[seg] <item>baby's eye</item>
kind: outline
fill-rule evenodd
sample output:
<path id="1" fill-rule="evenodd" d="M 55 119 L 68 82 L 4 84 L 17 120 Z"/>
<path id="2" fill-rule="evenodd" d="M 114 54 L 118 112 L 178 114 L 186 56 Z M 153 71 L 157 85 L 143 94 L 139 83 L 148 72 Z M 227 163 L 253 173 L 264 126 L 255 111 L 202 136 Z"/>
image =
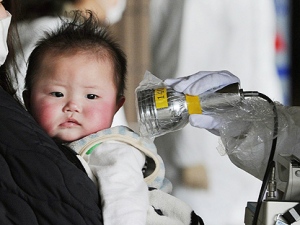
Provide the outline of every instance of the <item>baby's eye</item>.
<path id="1" fill-rule="evenodd" d="M 98 96 L 94 94 L 87 94 L 87 96 L 85 96 L 89 99 L 94 99 L 98 98 Z"/>
<path id="2" fill-rule="evenodd" d="M 64 96 L 64 94 L 60 92 L 51 92 L 50 94 L 55 97 L 58 97 L 59 98 Z"/>

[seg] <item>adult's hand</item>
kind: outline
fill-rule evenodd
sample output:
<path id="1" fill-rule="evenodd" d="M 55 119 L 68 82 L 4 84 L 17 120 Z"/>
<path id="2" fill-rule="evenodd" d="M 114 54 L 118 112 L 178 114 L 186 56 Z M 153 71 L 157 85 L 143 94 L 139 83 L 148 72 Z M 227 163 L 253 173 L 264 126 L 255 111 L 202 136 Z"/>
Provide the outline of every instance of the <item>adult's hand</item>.
<path id="1" fill-rule="evenodd" d="M 199 95 L 203 93 L 211 93 L 221 89 L 231 84 L 236 83 L 240 83 L 239 78 L 227 71 L 201 71 L 189 76 L 172 79 L 166 79 L 164 82 L 165 85 L 170 87 L 177 91 L 185 94 L 194 95 Z M 222 124 L 222 118 L 220 117 L 207 115 L 197 114 L 193 114 L 189 116 L 189 121 L 192 126 L 206 129 L 215 134 L 219 136 L 219 130 Z"/>
<path id="2" fill-rule="evenodd" d="M 200 71 L 194 74 L 189 76 L 172 79 L 167 79 L 164 81 L 164 85 L 172 87 L 176 91 L 191 95 L 199 95 L 205 92 L 214 92 L 227 86 L 234 83 L 240 83 L 240 79 L 228 71 Z"/>

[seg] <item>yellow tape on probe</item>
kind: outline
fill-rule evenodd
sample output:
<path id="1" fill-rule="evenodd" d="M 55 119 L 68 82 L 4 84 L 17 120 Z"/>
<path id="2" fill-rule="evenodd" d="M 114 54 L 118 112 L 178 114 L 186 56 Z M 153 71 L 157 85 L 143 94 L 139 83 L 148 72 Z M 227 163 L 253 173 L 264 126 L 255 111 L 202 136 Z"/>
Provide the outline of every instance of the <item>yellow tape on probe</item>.
<path id="1" fill-rule="evenodd" d="M 202 110 L 200 102 L 200 100 L 199 96 L 189 95 L 185 95 L 186 97 L 186 99 L 188 111 L 189 114 L 202 114 Z"/>
<path id="2" fill-rule="evenodd" d="M 187 95 L 186 96 L 185 94 L 188 111 L 189 114 L 202 114 L 202 110 L 199 96 Z M 167 108 L 168 106 L 168 102 L 167 89 L 165 88 L 157 88 L 159 89 L 155 89 L 154 93 L 155 97 L 155 104 L 157 109 Z"/>

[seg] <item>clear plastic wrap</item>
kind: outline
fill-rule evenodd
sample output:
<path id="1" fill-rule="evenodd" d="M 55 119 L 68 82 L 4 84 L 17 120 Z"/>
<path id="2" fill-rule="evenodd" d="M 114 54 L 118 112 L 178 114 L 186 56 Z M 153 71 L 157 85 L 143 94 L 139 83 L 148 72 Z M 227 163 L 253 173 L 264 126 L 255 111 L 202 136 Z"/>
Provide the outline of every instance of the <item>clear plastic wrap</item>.
<path id="1" fill-rule="evenodd" d="M 265 172 L 271 149 L 273 139 L 277 137 L 277 146 L 274 160 L 276 161 L 278 153 L 295 154 L 300 155 L 300 134 L 300 123 L 296 124 L 295 116 L 290 113 L 294 109 L 292 108 L 285 107 L 278 103 L 276 103 L 276 107 L 278 116 L 278 132 L 276 137 L 274 134 L 274 114 L 272 106 L 268 102 L 261 98 L 257 97 L 252 97 L 243 99 L 242 104 L 236 109 L 235 113 L 226 113 L 222 114 L 222 125 L 219 130 L 220 132 L 221 142 L 218 148 L 218 150 L 222 155 L 227 154 L 235 165 L 256 177 L 262 179 Z M 298 117 L 300 120 L 300 108 L 298 108 Z"/>
<path id="2" fill-rule="evenodd" d="M 136 90 L 136 106 L 138 118 L 139 128 L 140 135 L 152 138 L 166 133 L 180 129 L 185 126 L 188 122 L 188 113 L 186 109 L 184 95 L 176 92 L 170 88 L 166 88 L 162 81 L 147 71 L 145 74 L 144 78 Z"/>
<path id="3" fill-rule="evenodd" d="M 222 122 L 219 130 L 221 138 L 223 143 L 226 148 L 226 152 L 222 153 L 230 154 L 237 150 L 236 146 L 238 142 L 243 140 L 250 136 L 256 137 L 256 141 L 252 140 L 249 145 L 253 146 L 254 143 L 259 143 L 266 140 L 273 140 L 274 122 L 274 113 L 271 105 L 266 101 L 260 98 L 256 97 L 252 97 L 250 98 L 245 98 L 238 107 L 236 107 L 234 112 L 225 112 L 221 115 Z M 261 136 L 257 135 L 261 133 Z M 262 134 L 265 137 L 261 137 Z"/>
<path id="4" fill-rule="evenodd" d="M 181 129 L 188 123 L 189 114 L 202 114 L 217 115 L 225 111 L 227 112 L 233 110 L 234 106 L 239 105 L 242 97 L 240 94 L 238 84 L 233 84 L 215 92 L 209 91 L 198 96 L 192 96 L 177 92 L 171 88 L 164 85 L 163 81 L 159 79 L 147 71 L 145 74 L 144 78 L 136 90 L 136 104 L 140 134 L 144 136 L 152 138 L 158 136 Z"/>

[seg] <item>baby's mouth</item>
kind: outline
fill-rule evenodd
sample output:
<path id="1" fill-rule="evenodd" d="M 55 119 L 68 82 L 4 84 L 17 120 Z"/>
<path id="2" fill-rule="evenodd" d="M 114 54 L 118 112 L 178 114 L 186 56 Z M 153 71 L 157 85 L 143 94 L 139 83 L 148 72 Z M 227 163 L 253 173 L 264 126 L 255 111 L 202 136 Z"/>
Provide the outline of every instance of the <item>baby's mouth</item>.
<path id="1" fill-rule="evenodd" d="M 79 126 L 80 124 L 78 121 L 73 118 L 69 118 L 59 126 L 66 127 L 68 127 Z"/>

